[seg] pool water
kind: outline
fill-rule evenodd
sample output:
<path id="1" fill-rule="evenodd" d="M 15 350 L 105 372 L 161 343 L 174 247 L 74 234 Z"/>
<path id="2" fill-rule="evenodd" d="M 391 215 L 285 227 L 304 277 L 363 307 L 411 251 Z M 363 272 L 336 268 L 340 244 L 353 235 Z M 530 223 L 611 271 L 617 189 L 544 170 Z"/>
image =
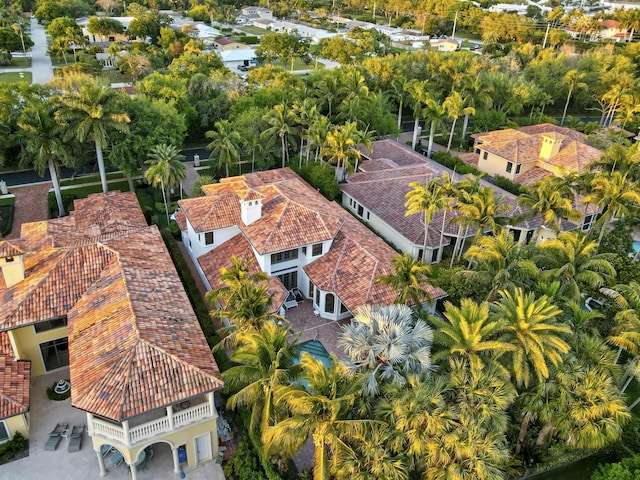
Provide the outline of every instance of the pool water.
<path id="1" fill-rule="evenodd" d="M 640 252 L 640 241 L 635 241 L 634 239 L 633 244 L 633 249 L 636 254 L 639 250 Z"/>
<path id="2" fill-rule="evenodd" d="M 330 355 L 321 342 L 315 340 L 312 340 L 301 343 L 297 347 L 300 355 L 303 352 L 307 352 L 313 356 L 313 357 L 322 361 L 324 365 L 328 368 L 331 363 Z M 298 364 L 298 361 L 294 362 Z"/>

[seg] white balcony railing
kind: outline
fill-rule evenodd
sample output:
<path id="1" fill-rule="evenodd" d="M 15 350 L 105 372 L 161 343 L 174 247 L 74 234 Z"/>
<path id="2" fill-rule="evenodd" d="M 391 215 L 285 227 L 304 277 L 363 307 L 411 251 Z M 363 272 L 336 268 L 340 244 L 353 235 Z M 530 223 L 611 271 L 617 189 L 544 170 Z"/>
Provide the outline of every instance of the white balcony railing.
<path id="1" fill-rule="evenodd" d="M 184 427 L 203 420 L 217 417 L 217 412 L 212 411 L 210 404 L 207 402 L 180 411 L 173 414 L 171 419 L 166 415 L 160 418 L 127 429 L 124 425 L 117 425 L 95 418 L 91 418 L 89 431 L 95 436 L 97 436 L 120 443 L 126 446 L 132 446 L 154 438 L 166 433 L 180 429 Z"/>

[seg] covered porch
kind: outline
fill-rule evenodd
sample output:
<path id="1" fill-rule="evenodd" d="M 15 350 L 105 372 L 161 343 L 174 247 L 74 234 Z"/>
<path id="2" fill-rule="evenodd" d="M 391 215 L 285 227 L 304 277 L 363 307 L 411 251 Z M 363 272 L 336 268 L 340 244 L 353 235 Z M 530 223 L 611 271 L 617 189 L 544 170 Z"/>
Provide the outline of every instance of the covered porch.
<path id="1" fill-rule="evenodd" d="M 31 389 L 29 456 L 2 466 L 2 478 L 28 478 L 32 480 L 49 480 L 53 478 L 64 478 L 70 480 L 85 480 L 89 478 L 99 478 L 100 474 L 98 459 L 99 452 L 94 452 L 92 442 L 85 431 L 80 451 L 68 452 L 68 440 L 63 438 L 56 450 L 48 451 L 44 448 L 50 432 L 59 423 L 66 423 L 70 425 L 87 425 L 87 417 L 86 413 L 71 406 L 70 399 L 62 401 L 52 401 L 47 398 L 46 389 L 60 379 L 69 377 L 69 369 L 60 369 L 53 373 L 32 378 Z M 137 472 L 137 479 L 172 480 L 180 477 L 175 473 L 171 449 L 168 445 L 157 443 L 153 445 L 154 454 L 152 460 L 147 463 L 145 470 Z M 191 470 L 186 464 L 182 464 L 182 469 L 190 479 L 201 480 L 224 480 L 222 469 L 215 461 L 211 461 Z M 133 477 L 124 464 L 106 466 L 106 477 L 115 480 L 129 480 Z"/>

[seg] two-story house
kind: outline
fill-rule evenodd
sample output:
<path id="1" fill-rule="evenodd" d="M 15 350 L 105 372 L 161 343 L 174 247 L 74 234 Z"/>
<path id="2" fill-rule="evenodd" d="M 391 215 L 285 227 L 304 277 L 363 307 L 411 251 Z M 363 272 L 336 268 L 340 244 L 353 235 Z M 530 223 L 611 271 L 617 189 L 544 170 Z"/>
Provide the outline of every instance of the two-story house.
<path id="1" fill-rule="evenodd" d="M 71 387 L 71 406 L 86 412 L 87 424 L 100 474 L 106 473 L 103 449 L 119 451 L 135 479 L 137 463 L 148 446 L 161 442 L 171 446 L 175 473 L 180 473 L 180 460 L 194 467 L 217 456 L 218 438 L 214 392 L 223 386 L 217 367 L 157 227 L 148 227 L 134 193 L 110 192 L 106 194 L 96 194 L 75 202 L 75 210 L 67 217 L 22 225 L 21 239 L 0 242 L 0 333 L 7 335 L 14 361 L 29 360 L 31 365 L 30 374 L 36 376 L 68 369 Z"/>
<path id="2" fill-rule="evenodd" d="M 531 184 L 549 175 L 560 176 L 570 172 L 580 173 L 589 171 L 589 165 L 599 159 L 602 154 L 600 150 L 585 144 L 586 135 L 571 129 L 549 124 L 541 124 L 510 129 L 474 134 L 474 154 L 470 154 L 462 159 L 490 175 L 500 175 L 520 184 Z"/>
<path id="3" fill-rule="evenodd" d="M 288 168 L 284 168 L 223 179 L 219 183 L 204 186 L 205 197 L 181 200 L 176 219 L 182 231 L 182 238 L 208 289 L 217 285 L 221 268 L 227 265 L 231 256 L 252 260 L 266 274 L 279 280 L 286 290 L 299 289 L 305 297 L 311 299 L 317 315 L 326 319 L 335 320 L 350 317 L 357 307 L 367 304 L 390 304 L 395 300 L 396 292 L 376 281 L 377 276 L 391 272 L 391 260 L 397 255 L 395 251 L 338 205 L 327 200 Z M 447 295 L 441 289 L 425 285 L 434 300 Z"/>

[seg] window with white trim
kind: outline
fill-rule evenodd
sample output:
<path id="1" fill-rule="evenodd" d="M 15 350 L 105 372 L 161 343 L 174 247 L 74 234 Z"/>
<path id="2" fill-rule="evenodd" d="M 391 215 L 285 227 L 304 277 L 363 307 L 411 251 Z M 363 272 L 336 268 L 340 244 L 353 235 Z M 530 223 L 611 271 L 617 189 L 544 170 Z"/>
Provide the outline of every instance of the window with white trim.
<path id="1" fill-rule="evenodd" d="M 0 421 L 0 443 L 3 443 L 11 439 L 10 438 L 10 437 L 8 429 L 4 421 Z"/>
<path id="2" fill-rule="evenodd" d="M 205 232 L 205 245 L 212 245 L 214 242 L 214 232 L 212 231 L 208 232 Z"/>
<path id="3" fill-rule="evenodd" d="M 511 173 L 512 172 L 513 164 L 512 162 L 507 162 L 506 171 L 507 173 Z"/>

